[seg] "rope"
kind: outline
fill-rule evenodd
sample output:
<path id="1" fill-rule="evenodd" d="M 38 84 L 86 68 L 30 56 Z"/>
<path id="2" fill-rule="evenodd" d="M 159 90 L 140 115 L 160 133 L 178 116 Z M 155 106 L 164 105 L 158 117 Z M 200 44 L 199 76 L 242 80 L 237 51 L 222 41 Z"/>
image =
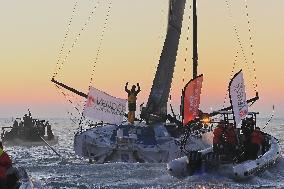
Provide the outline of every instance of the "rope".
<path id="1" fill-rule="evenodd" d="M 251 28 L 251 23 L 249 15 L 249 12 L 247 0 L 245 0 L 246 15 L 248 27 L 249 35 L 250 47 L 252 59 L 252 62 L 254 75 L 255 84 L 254 82 L 255 92 L 259 91 L 258 90 L 257 80 L 256 73 L 256 69 L 255 58 L 255 54 L 253 48 L 253 42 Z"/>
<path id="2" fill-rule="evenodd" d="M 59 63 L 62 57 L 63 52 L 65 45 L 66 42 L 69 34 L 72 22 L 75 15 L 75 12 L 78 4 L 78 0 L 76 0 L 73 7 L 72 12 L 72 14 L 68 22 L 68 24 L 65 35 L 63 40 L 62 45 L 60 49 L 56 65 L 55 70 L 53 76 L 53 78 L 57 75 Z"/>
<path id="3" fill-rule="evenodd" d="M 78 121 L 77 117 L 74 115 L 72 114 L 74 113 L 70 112 L 66 107 L 66 111 L 69 116 L 71 121 L 75 124 L 77 123 L 73 120 L 76 119 L 76 121 Z M 64 96 L 66 101 L 71 102 L 65 98 L 68 98 L 66 97 L 65 96 L 62 92 L 62 88 L 61 90 L 56 84 L 56 91 L 59 92 L 57 93 L 61 95 L 62 93 L 63 95 Z"/>
<path id="4" fill-rule="evenodd" d="M 236 66 L 239 53 L 237 50 L 235 57 L 231 73 L 230 78 L 231 80 L 233 78 L 235 71 Z M 225 106 L 229 93 L 229 92 L 227 89 L 226 92 L 225 98 L 223 104 L 223 108 L 225 108 Z"/>
<path id="5" fill-rule="evenodd" d="M 229 1 L 230 0 L 225 0 L 226 6 L 228 10 L 229 14 L 229 18 L 230 18 L 233 24 L 233 29 L 237 39 L 238 44 L 240 48 L 242 55 L 244 59 L 245 64 L 247 67 L 249 74 L 250 77 L 253 77 L 250 69 L 248 65 L 248 60 L 245 54 L 243 44 L 240 37 L 238 29 L 236 25 L 233 20 L 234 20 L 233 17 L 230 4 Z M 256 92 L 255 85 L 254 87 L 254 88 Z"/>
<path id="6" fill-rule="evenodd" d="M 56 71 L 53 77 L 53 78 L 57 76 L 59 72 L 62 68 L 62 67 L 67 60 L 71 52 L 75 46 L 79 39 L 82 33 L 83 32 L 85 31 L 89 23 L 95 12 L 95 11 L 97 8 L 99 4 L 99 1 L 96 1 L 96 2 L 86 21 L 82 27 L 81 28 L 72 44 L 70 48 L 67 52 L 66 56 L 64 58 L 61 63 L 58 63 L 58 68 L 57 73 Z"/>
<path id="7" fill-rule="evenodd" d="M 182 91 L 184 86 L 185 86 L 185 79 L 186 73 L 187 69 L 186 71 L 186 66 L 188 66 L 188 60 L 187 62 L 188 58 L 187 59 L 188 49 L 190 48 L 186 47 L 185 48 L 185 54 L 183 68 L 183 72 L 181 80 L 182 81 L 182 85 L 180 85 L 180 91 Z M 186 44 L 189 44 L 190 28 L 191 15 L 189 14 L 188 18 L 188 22 L 186 36 Z M 169 99 L 170 97 L 169 101 L 170 99 L 170 105 L 171 103 L 172 88 L 171 86 L 170 92 Z M 192 5 L 190 3 L 189 7 L 189 11 L 190 13 L 192 9 Z M 180 108 L 180 113 L 182 113 L 181 109 Z M 179 117 L 182 117 L 182 115 L 179 115 Z M 188 3 L 187 1 L 186 3 Z M 182 101 L 181 103 L 183 103 Z"/>
<path id="8" fill-rule="evenodd" d="M 183 69 L 183 76 L 182 80 L 183 86 L 185 86 L 185 82 L 186 68 L 187 64 L 188 64 L 186 55 L 188 54 L 188 47 L 186 47 L 185 50 L 184 66 Z M 188 18 L 188 23 L 186 37 L 186 44 L 189 44 L 189 40 L 190 28 L 191 15 L 189 15 Z M 190 12 L 192 8 L 192 6 L 190 3 L 189 10 Z"/>
<path id="9" fill-rule="evenodd" d="M 89 90 L 91 86 L 92 86 L 94 78 L 96 65 L 97 64 L 99 59 L 102 46 L 102 44 L 104 37 L 108 22 L 110 14 L 112 2 L 112 0 L 109 0 L 107 12 L 104 24 L 100 38 L 99 43 L 99 44 L 95 58 L 94 62 L 93 63 L 93 67 L 91 75 L 91 77 L 89 85 Z"/>

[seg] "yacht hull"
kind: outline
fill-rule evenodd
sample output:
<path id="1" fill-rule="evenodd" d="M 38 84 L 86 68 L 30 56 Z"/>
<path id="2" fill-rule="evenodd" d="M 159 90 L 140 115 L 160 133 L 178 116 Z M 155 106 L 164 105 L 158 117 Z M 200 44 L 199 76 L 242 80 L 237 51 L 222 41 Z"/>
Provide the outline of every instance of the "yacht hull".
<path id="1" fill-rule="evenodd" d="M 102 126 L 93 128 L 77 133 L 74 140 L 74 149 L 76 154 L 80 156 L 94 161 L 98 163 L 115 162 L 125 162 L 134 163 L 138 162 L 143 163 L 158 163 L 167 162 L 186 154 L 181 153 L 179 144 L 180 142 L 180 138 L 175 138 L 170 136 L 163 124 L 158 124 L 149 126 L 145 125 L 122 125 L 118 126 L 106 124 Z M 192 136 L 188 142 L 187 147 L 191 149 L 200 150 L 209 146 L 207 140 L 203 140 L 202 137 Z"/>

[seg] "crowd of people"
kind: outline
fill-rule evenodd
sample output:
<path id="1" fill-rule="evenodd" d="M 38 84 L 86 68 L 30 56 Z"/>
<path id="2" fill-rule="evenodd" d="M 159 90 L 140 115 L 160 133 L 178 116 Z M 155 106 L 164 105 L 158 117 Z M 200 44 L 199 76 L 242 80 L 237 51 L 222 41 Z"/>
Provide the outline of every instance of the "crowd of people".
<path id="1" fill-rule="evenodd" d="M 231 160 L 240 161 L 244 161 L 249 159 L 254 160 L 252 159 L 257 159 L 258 155 L 265 152 L 266 142 L 264 133 L 261 132 L 259 127 L 256 127 L 255 121 L 251 118 L 248 118 L 244 120 L 243 119 L 241 129 L 236 129 L 234 124 L 223 121 L 221 121 L 213 131 L 214 136 L 213 139 L 213 151 L 220 155 L 224 155 L 227 159 Z"/>
<path id="2" fill-rule="evenodd" d="M 53 131 L 52 133 L 51 126 L 48 121 L 35 119 L 32 118 L 30 111 L 29 110 L 29 115 L 25 114 L 23 118 L 23 121 L 19 120 L 15 120 L 11 129 L 11 131 L 2 133 L 2 137 L 4 140 L 8 140 L 16 138 L 20 138 L 20 139 L 33 141 L 38 140 L 40 140 L 39 136 L 44 137 L 46 133 L 47 135 L 48 140 L 50 140 L 54 138 Z"/>

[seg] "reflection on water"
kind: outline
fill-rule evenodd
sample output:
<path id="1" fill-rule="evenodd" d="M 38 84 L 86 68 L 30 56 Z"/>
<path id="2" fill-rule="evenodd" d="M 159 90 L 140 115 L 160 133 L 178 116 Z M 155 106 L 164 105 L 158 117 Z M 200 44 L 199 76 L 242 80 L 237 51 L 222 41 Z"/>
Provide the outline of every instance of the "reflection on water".
<path id="1" fill-rule="evenodd" d="M 166 169 L 166 164 L 136 164 L 118 163 L 98 165 L 93 164 L 91 165 L 86 161 L 75 156 L 73 149 L 73 137 L 77 127 L 69 119 L 51 119 L 49 120 L 53 127 L 54 133 L 59 136 L 59 143 L 55 146 L 56 150 L 64 157 L 63 161 L 59 158 L 46 146 L 28 148 L 20 147 L 9 147 L 6 149 L 12 157 L 14 162 L 19 165 L 25 167 L 33 178 L 38 180 L 46 189 L 77 189 L 100 188 L 159 188 L 195 188 L 199 189 L 218 188 L 222 189 L 233 188 L 284 188 L 284 160 L 280 160 L 279 164 L 260 174 L 252 179 L 245 181 L 237 182 L 228 177 L 226 173 L 221 170 L 217 173 L 211 173 L 189 177 L 182 180 L 174 178 L 168 175 Z M 283 135 L 284 133 L 284 120 L 279 119 L 275 119 L 266 127 L 265 131 L 272 134 L 279 139 L 283 151 L 284 147 Z M 11 121 L 4 119 L 0 119 L 1 126 L 8 126 Z M 259 122 L 260 127 L 265 124 L 267 119 L 261 119 Z"/>

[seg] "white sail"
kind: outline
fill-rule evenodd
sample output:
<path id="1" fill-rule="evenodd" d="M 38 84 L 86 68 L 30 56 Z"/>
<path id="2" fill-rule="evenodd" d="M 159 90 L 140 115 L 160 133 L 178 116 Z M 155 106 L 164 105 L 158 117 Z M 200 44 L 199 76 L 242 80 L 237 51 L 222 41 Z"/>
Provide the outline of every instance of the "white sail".
<path id="1" fill-rule="evenodd" d="M 245 87 L 243 75 L 242 70 L 235 74 L 235 75 L 230 82 L 229 89 L 230 96 L 231 102 L 233 109 L 235 123 L 237 128 L 239 127 L 238 125 L 241 121 L 243 119 L 247 116 L 248 110 L 248 105 L 246 99 Z"/>
<path id="2" fill-rule="evenodd" d="M 93 119 L 115 124 L 117 123 L 121 123 L 123 120 L 125 113 L 127 100 L 114 97 L 106 93 L 91 87 L 88 96 L 85 107 L 83 113 L 83 115 Z"/>

